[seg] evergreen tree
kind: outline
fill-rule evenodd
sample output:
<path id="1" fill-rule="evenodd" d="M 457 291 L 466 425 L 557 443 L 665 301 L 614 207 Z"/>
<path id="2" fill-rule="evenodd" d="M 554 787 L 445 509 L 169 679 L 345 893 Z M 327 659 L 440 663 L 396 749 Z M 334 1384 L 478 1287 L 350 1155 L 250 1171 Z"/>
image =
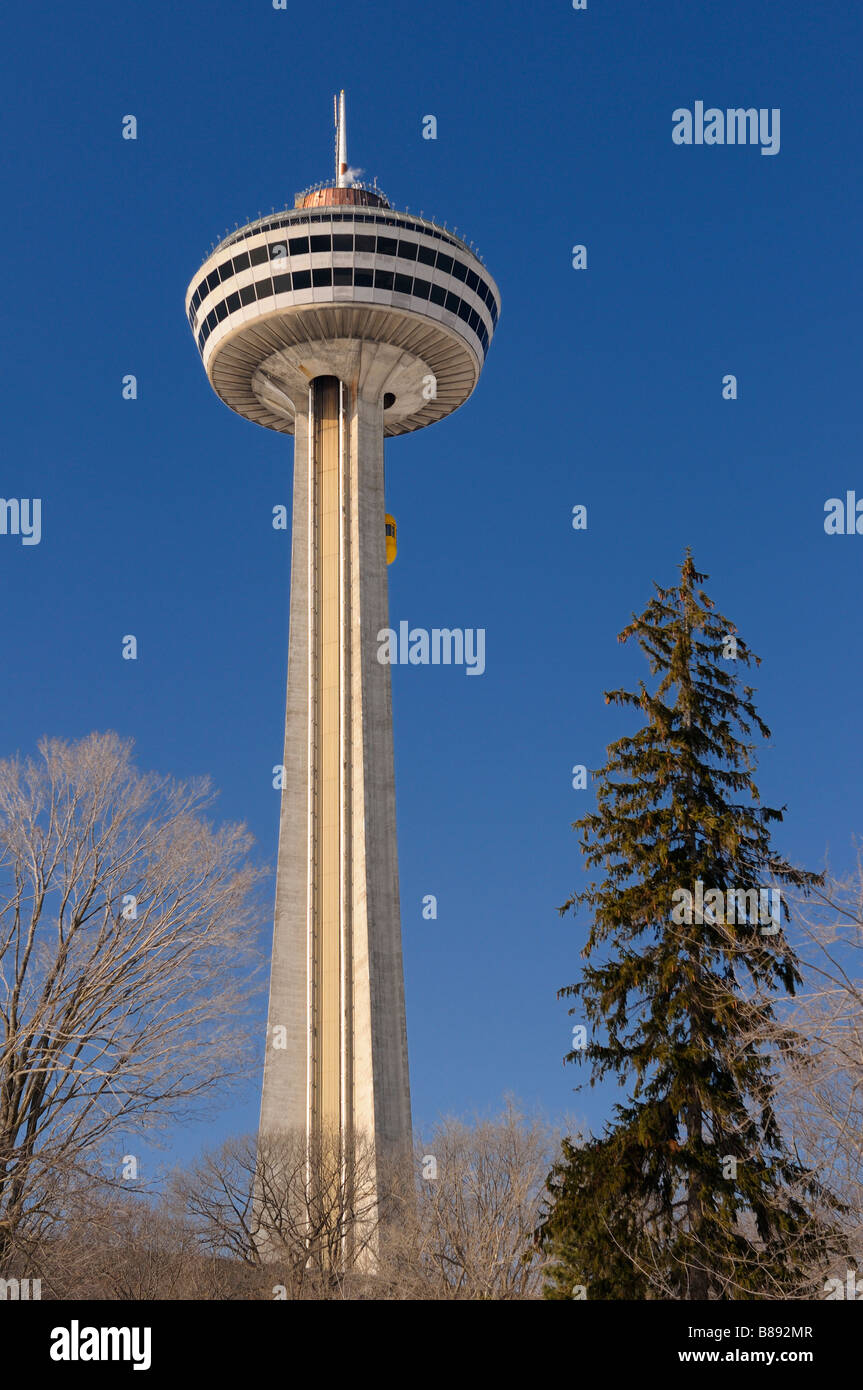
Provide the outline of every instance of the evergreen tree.
<path id="1" fill-rule="evenodd" d="M 783 928 L 790 915 L 783 895 L 779 923 L 751 908 L 767 885 L 789 884 L 805 892 L 821 877 L 795 868 L 771 848 L 771 828 L 783 811 L 760 805 L 752 730 L 767 738 L 769 731 L 755 710 L 752 687 L 740 684 L 735 667 L 759 663 L 731 624 L 716 611 L 687 550 L 678 586 L 661 589 L 618 637 L 623 643 L 635 637 L 658 681 L 654 690 L 606 692 L 606 702 L 638 710 L 646 722 L 636 733 L 613 742 L 598 779 L 597 810 L 575 823 L 587 866 L 604 874 L 560 908 L 561 913 L 587 906 L 592 916 L 581 981 L 559 992 L 577 1001 L 569 1013 L 587 1026 L 587 1044 L 566 1057 L 591 1066 L 590 1085 L 611 1074 L 628 1093 L 603 1135 L 582 1145 L 567 1143 L 548 1180 L 549 1210 L 539 1235 L 553 1263 L 547 1297 L 571 1298 L 574 1285 L 585 1285 L 588 1298 L 744 1298 L 795 1291 L 809 1263 L 825 1254 L 830 1232 L 813 1211 L 822 1189 L 786 1148 L 773 1110 L 774 1079 L 763 1038 L 774 1021 L 772 995 L 793 992 L 801 976 Z M 755 891 L 755 898 L 735 898 L 726 912 L 728 890 Z"/>

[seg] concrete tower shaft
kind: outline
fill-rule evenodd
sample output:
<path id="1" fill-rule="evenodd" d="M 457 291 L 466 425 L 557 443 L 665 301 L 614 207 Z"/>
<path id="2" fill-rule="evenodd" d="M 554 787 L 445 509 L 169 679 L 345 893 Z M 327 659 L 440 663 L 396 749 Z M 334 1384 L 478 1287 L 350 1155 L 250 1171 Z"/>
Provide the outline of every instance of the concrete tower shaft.
<path id="1" fill-rule="evenodd" d="M 286 783 L 282 798 L 270 1007 L 270 1037 L 278 1026 L 286 1029 L 287 1047 L 266 1050 L 261 1130 L 290 1129 L 361 1134 L 391 1149 L 410 1142 L 410 1109 L 397 869 L 390 671 L 377 661 L 377 632 L 388 625 L 385 541 L 381 520 L 384 510 L 382 377 L 389 365 L 366 346 L 348 379 L 321 373 L 308 384 L 306 402 L 296 414 L 290 643 L 285 752 Z M 345 371 L 343 354 L 335 351 L 332 366 Z"/>

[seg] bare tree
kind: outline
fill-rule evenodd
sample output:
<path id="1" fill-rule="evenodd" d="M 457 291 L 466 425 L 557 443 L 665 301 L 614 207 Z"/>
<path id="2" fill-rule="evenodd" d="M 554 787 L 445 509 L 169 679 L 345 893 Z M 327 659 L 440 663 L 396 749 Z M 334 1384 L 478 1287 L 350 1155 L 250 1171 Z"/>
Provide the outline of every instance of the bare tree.
<path id="1" fill-rule="evenodd" d="M 384 1206 L 373 1147 L 357 1136 L 348 1142 L 336 1130 L 308 1139 L 302 1132 L 286 1131 L 275 1134 L 229 1140 L 217 1150 L 206 1154 L 188 1170 L 175 1174 L 172 1184 L 173 1197 L 203 1251 L 218 1259 L 231 1259 L 260 1272 L 263 1296 L 272 1297 L 274 1288 L 284 1287 L 286 1297 L 346 1297 L 360 1288 L 375 1268 L 378 1234 Z"/>
<path id="2" fill-rule="evenodd" d="M 834 1216 L 843 1234 L 844 1251 L 826 1275 L 842 1273 L 849 1260 L 863 1270 L 863 848 L 859 844 L 855 870 L 841 879 L 828 874 L 824 887 L 813 893 L 811 903 L 798 905 L 795 914 L 804 986 L 789 1009 L 788 1024 L 807 1042 L 803 1056 L 785 1055 L 780 1075 L 778 1098 L 786 1124 L 799 1151 L 842 1205 Z"/>
<path id="3" fill-rule="evenodd" d="M 37 759 L 0 761 L 0 1269 L 14 1239 L 51 1221 L 66 1182 L 97 1170 L 105 1147 L 144 1122 L 150 1127 L 187 1112 L 245 1070 L 253 1043 L 244 1012 L 256 987 L 258 904 L 256 889 L 264 872 L 249 862 L 251 838 L 242 825 L 215 827 L 201 814 L 214 798 L 207 780 L 183 783 L 135 769 L 130 743 L 109 732 L 73 743 L 44 739 Z"/>
<path id="4" fill-rule="evenodd" d="M 413 1298 L 519 1300 L 541 1295 L 543 1256 L 534 1239 L 542 1211 L 545 1180 L 560 1145 L 560 1136 L 542 1119 L 524 1117 L 510 1100 L 498 1116 L 469 1123 L 457 1118 L 444 1118 L 417 1147 L 415 1206 L 403 1198 L 398 1219 L 393 1215 L 384 1228 L 384 1245 L 391 1282 L 401 1295 Z"/>

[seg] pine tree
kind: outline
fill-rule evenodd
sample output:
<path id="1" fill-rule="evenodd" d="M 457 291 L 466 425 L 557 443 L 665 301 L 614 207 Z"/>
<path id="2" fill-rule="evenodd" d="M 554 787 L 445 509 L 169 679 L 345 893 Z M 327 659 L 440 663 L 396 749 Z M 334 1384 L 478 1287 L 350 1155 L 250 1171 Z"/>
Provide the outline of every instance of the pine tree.
<path id="1" fill-rule="evenodd" d="M 805 893 L 821 877 L 795 868 L 771 848 L 771 828 L 783 811 L 760 805 L 752 731 L 770 736 L 735 668 L 761 663 L 709 599 L 688 550 L 676 586 L 657 593 L 618 637 L 623 643 L 635 637 L 658 681 L 654 690 L 606 692 L 606 703 L 635 708 L 646 722 L 637 732 L 612 743 L 597 778 L 597 810 L 575 823 L 586 865 L 604 875 L 561 906 L 561 913 L 587 907 L 592 917 L 581 980 L 559 992 L 576 1001 L 569 1013 L 585 1025 L 588 1041 L 565 1058 L 591 1067 L 590 1085 L 612 1074 L 627 1093 L 601 1138 L 567 1144 L 548 1181 L 549 1211 L 539 1235 L 553 1264 L 547 1297 L 571 1299 L 573 1286 L 585 1285 L 588 1298 L 748 1298 L 793 1292 L 829 1244 L 829 1228 L 815 1213 L 816 1198 L 830 1198 L 787 1149 L 774 1113 L 775 1078 L 763 1039 L 774 1019 L 775 992 L 793 993 L 801 978 L 783 927 L 791 916 L 780 888 L 780 923 L 758 912 L 737 912 L 738 903 L 764 907 L 764 898 L 720 899 L 718 893 L 790 885 Z"/>

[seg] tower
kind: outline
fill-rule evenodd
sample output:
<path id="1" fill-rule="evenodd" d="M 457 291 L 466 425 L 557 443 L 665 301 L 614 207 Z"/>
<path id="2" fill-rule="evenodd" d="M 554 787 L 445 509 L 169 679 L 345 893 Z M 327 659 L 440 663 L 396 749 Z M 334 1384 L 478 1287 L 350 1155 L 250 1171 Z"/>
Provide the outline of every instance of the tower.
<path id="1" fill-rule="evenodd" d="M 378 633 L 389 626 L 384 491 L 384 438 L 427 426 L 461 406 L 477 383 L 498 318 L 500 299 L 496 284 L 463 240 L 433 222 L 393 210 L 379 189 L 357 183 L 347 161 L 344 92 L 336 104 L 336 181 L 297 194 L 294 207 L 247 224 L 219 243 L 189 284 L 185 307 L 209 381 L 226 406 L 266 428 L 295 436 L 288 685 L 268 1034 L 260 1130 L 361 1135 L 380 1152 L 410 1146 L 411 1124 L 397 867 L 390 672 L 378 659 Z"/>

